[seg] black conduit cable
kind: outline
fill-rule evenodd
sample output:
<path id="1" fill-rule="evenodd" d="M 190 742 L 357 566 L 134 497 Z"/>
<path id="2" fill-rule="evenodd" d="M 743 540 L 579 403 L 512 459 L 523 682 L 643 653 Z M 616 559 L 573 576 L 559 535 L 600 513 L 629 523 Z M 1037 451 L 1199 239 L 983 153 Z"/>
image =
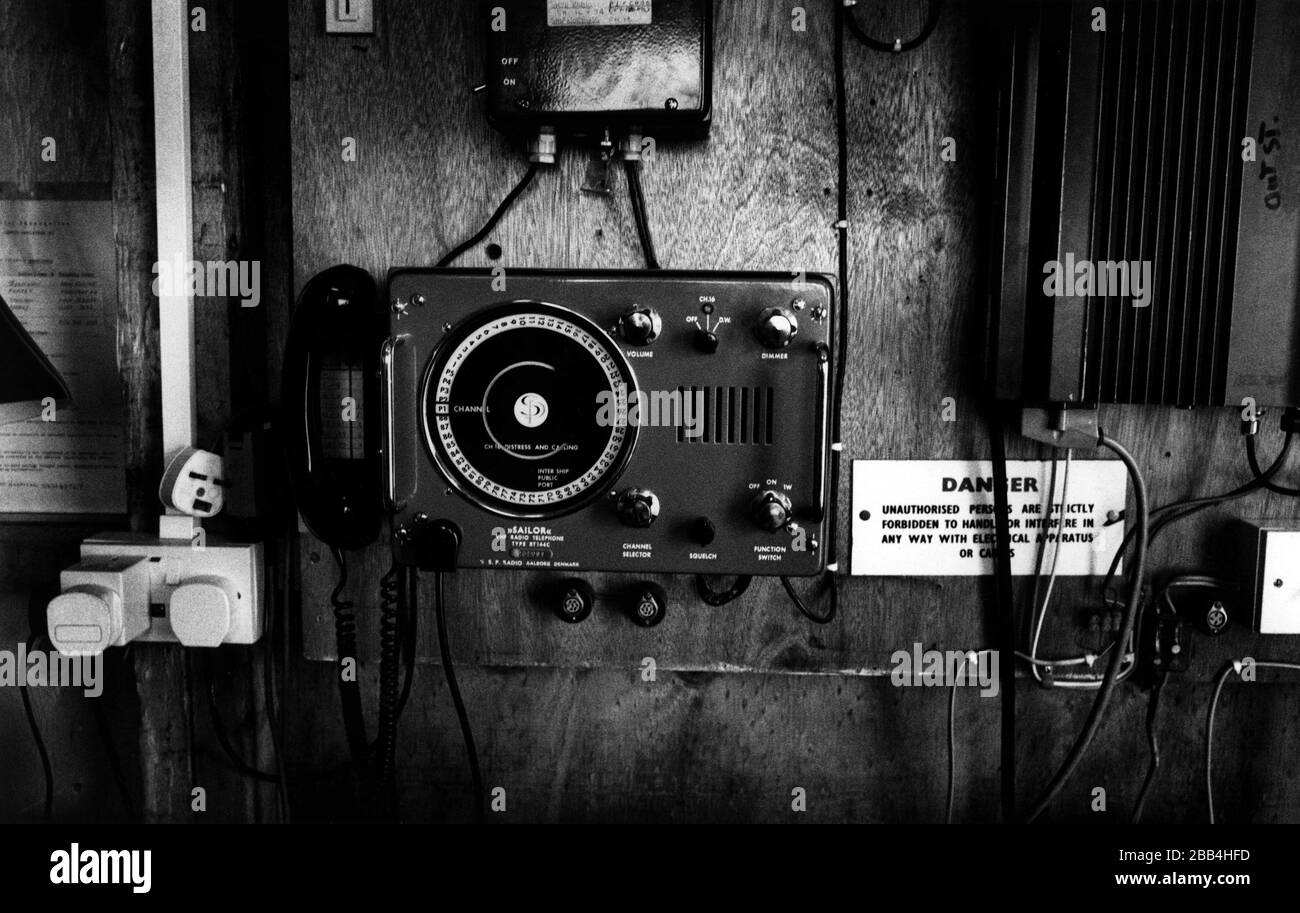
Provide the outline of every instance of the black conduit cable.
<path id="1" fill-rule="evenodd" d="M 357 650 L 356 621 L 352 601 L 343 599 L 341 595 L 347 586 L 348 576 L 346 561 L 341 549 L 332 545 L 331 551 L 340 573 L 330 598 L 334 610 L 337 646 L 337 664 L 338 684 L 344 722 L 350 753 L 359 775 L 364 775 L 370 747 L 366 737 L 360 690 Z M 346 664 L 350 661 L 352 665 L 350 680 L 345 677 Z"/>
<path id="2" fill-rule="evenodd" d="M 454 248 L 436 263 L 437 269 L 448 266 L 470 249 L 483 241 L 496 226 L 517 199 L 531 184 L 539 168 L 539 163 L 532 163 L 521 179 L 502 201 L 482 228 L 470 238 Z"/>
<path id="3" fill-rule="evenodd" d="M 748 575 L 737 576 L 732 586 L 725 590 L 713 590 L 706 575 L 698 573 L 695 577 L 695 586 L 697 594 L 704 603 L 713 607 L 720 607 L 733 601 L 745 593 L 750 585 L 752 577 Z"/>
<path id="4" fill-rule="evenodd" d="M 110 723 L 101 701 L 92 698 L 88 698 L 99 735 L 109 762 L 110 769 L 126 817 L 132 821 L 140 821 L 138 808 L 132 795 Z"/>
<path id="5" fill-rule="evenodd" d="M 660 266 L 653 243 L 640 175 L 640 164 L 637 160 L 624 160 L 624 167 L 629 195 L 638 236 L 647 268 L 657 270 Z"/>
<path id="6" fill-rule="evenodd" d="M 227 728 L 219 710 L 215 679 L 210 673 L 207 691 L 207 701 L 211 725 L 220 747 L 234 769 L 244 776 L 264 783 L 275 784 L 283 778 L 282 774 L 266 772 L 247 762 L 234 746 Z M 321 772 L 294 779 L 295 783 L 307 784 L 331 778 L 349 770 L 352 766 L 351 762 L 344 762 Z"/>
<path id="7" fill-rule="evenodd" d="M 43 818 L 46 824 L 53 821 L 54 781 L 51 762 L 33 707 L 26 682 L 18 686 L 29 728 L 40 758 L 44 780 L 44 795 Z M 29 635 L 27 644 L 29 651 L 35 645 L 36 635 Z"/>
<path id="8" fill-rule="evenodd" d="M 1260 486 L 1270 491 L 1280 494 L 1295 497 L 1300 497 L 1300 489 L 1280 485 L 1272 481 L 1270 476 L 1261 469 L 1258 459 L 1256 435 L 1250 433 L 1246 438 L 1247 459 L 1255 482 Z M 1292 436 L 1289 432 L 1283 447 L 1289 446 Z M 1276 459 L 1273 465 L 1277 465 Z"/>
<path id="9" fill-rule="evenodd" d="M 1116 639 L 1117 644 L 1128 644 L 1136 623 L 1146 569 L 1149 517 L 1146 485 L 1136 461 L 1126 448 L 1106 435 L 1104 430 L 1098 429 L 1098 443 L 1114 453 L 1123 461 L 1133 483 L 1138 526 L 1134 573 L 1122 627 Z M 1125 652 L 1122 648 L 1112 651 L 1108 666 L 1084 727 L 1063 763 L 1026 819 L 1026 823 L 1032 823 L 1048 808 L 1072 775 L 1090 746 L 1099 728 L 1116 685 L 1120 669 L 1124 662 Z"/>
<path id="10" fill-rule="evenodd" d="M 831 588 L 827 607 L 824 613 L 819 615 L 811 611 L 798 594 L 792 584 L 789 577 L 783 576 L 779 578 L 781 585 L 799 612 L 807 619 L 817 624 L 828 624 L 835 618 L 838 612 L 838 589 L 835 585 L 833 573 L 827 572 L 823 577 L 823 585 Z"/>
<path id="11" fill-rule="evenodd" d="M 1003 420 L 997 403 L 990 406 L 989 423 L 994 481 L 995 531 L 994 567 L 995 619 L 996 642 L 1002 656 L 1013 656 L 1016 643 L 1014 593 L 1011 568 L 1007 456 Z M 1014 663 L 999 663 L 999 685 L 1002 697 L 1000 725 L 1001 781 L 1001 799 L 1003 821 L 1010 822 L 1016 820 L 1015 766 L 1016 748 Z"/>
<path id="12" fill-rule="evenodd" d="M 1159 710 L 1161 696 L 1168 677 L 1168 673 L 1161 673 L 1153 685 L 1148 700 L 1148 706 L 1146 718 L 1146 729 L 1150 756 L 1148 768 L 1142 784 L 1129 822 L 1135 824 L 1140 822 L 1148 795 L 1160 765 L 1160 754 L 1157 734 L 1155 726 Z"/>
<path id="13" fill-rule="evenodd" d="M 898 53 L 914 50 L 926 41 L 937 25 L 942 5 L 941 0 L 928 0 L 927 18 L 920 32 L 914 37 L 906 41 L 897 36 L 892 42 L 881 41 L 867 34 L 857 21 L 855 11 L 851 8 L 856 6 L 856 0 L 842 0 L 839 8 L 849 7 L 846 13 L 848 25 L 857 39 L 870 49 L 886 53 Z"/>
<path id="14" fill-rule="evenodd" d="M 471 773 L 472 795 L 476 823 L 484 823 L 484 793 L 482 775 L 476 746 L 470 722 L 455 674 L 447 631 L 445 601 L 444 572 L 438 571 L 434 575 L 435 614 L 440 654 L 446 681 L 453 703 L 462 735 Z"/>
<path id="15" fill-rule="evenodd" d="M 1167 526 L 1208 508 L 1242 497 L 1262 488 L 1265 481 L 1272 479 L 1285 465 L 1293 442 L 1293 434 L 1288 432 L 1278 455 L 1266 471 L 1259 477 L 1223 494 L 1185 499 L 1160 506 L 1152 510 L 1152 515 L 1159 514 L 1163 515 L 1155 522 L 1150 531 L 1148 546 L 1155 541 Z M 1136 527 L 1130 527 L 1112 560 L 1103 583 L 1103 591 L 1108 591 L 1118 569 L 1119 562 L 1126 553 L 1136 533 Z"/>

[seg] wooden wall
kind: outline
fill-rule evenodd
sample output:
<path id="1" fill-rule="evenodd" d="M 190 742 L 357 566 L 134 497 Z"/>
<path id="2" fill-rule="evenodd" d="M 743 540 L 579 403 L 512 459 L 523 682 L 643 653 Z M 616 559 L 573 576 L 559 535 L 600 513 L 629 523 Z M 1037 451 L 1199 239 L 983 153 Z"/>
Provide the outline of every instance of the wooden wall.
<path id="1" fill-rule="evenodd" d="M 556 622 L 534 598 L 541 576 L 463 572 L 453 579 L 451 634 L 489 785 L 508 789 L 507 821 L 600 820 L 941 821 L 946 791 L 947 690 L 893 687 L 886 676 L 891 652 L 917 642 L 946 650 L 990 646 L 996 629 L 988 580 L 842 578 L 841 618 L 822 628 L 801 619 L 774 581 L 757 581 L 743 600 L 718 610 L 697 603 L 686 579 L 663 579 L 674 601 L 664 624 L 645 631 L 606 611 L 575 627 Z M 291 292 L 325 266 L 348 261 L 381 276 L 390 266 L 428 264 L 480 225 L 524 169 L 518 150 L 486 126 L 470 88 L 482 80 L 482 53 L 471 3 L 380 0 L 374 38 L 325 37 L 319 2 L 290 3 L 287 24 L 265 16 L 269 4 L 207 3 L 209 32 L 191 37 L 198 257 L 260 257 L 270 293 L 253 316 L 204 307 L 199 327 L 220 343 L 203 354 L 202 428 L 207 436 L 274 393 Z M 981 143 L 984 6 L 950 1 L 931 40 L 910 55 L 880 56 L 847 39 L 851 316 L 841 526 L 852 459 L 988 458 L 988 436 L 979 405 L 986 311 L 981 295 L 987 176 Z M 794 32 L 787 2 L 717 0 L 715 124 L 708 142 L 661 148 L 643 183 L 663 265 L 686 268 L 834 270 L 836 171 L 832 3 L 806 3 L 808 31 Z M 88 144 L 87 169 L 113 178 L 118 229 L 120 322 L 135 526 L 150 525 L 158 467 L 156 304 L 146 294 L 153 243 L 147 4 L 105 0 L 104 28 L 71 52 L 49 33 L 0 65 L 0 119 L 30 156 L 0 159 L 1 182 L 32 171 L 45 117 L 103 128 L 109 144 Z M 145 646 L 130 655 L 142 716 L 138 731 L 144 813 L 161 820 L 247 820 L 272 816 L 269 792 L 244 783 L 217 754 L 200 704 L 209 671 L 199 662 L 194 765 L 212 797 L 205 817 L 189 812 L 186 671 L 179 649 Z M 296 818 L 368 817 L 345 776 L 307 777 L 346 756 L 331 663 L 333 562 L 306 534 L 295 557 L 304 587 L 285 699 Z M 506 266 L 638 267 L 639 251 L 620 175 L 609 199 L 580 193 L 585 158 L 573 149 L 545 172 L 493 235 Z M 1300 734 L 1300 684 L 1229 685 L 1220 719 L 1218 807 L 1228 820 L 1300 820 L 1300 780 L 1286 764 Z M 1232 487 L 1244 478 L 1234 415 L 1222 410 L 1108 410 L 1106 428 L 1136 451 L 1157 502 Z M 1204 713 L 1213 676 L 1230 656 L 1300 657 L 1300 638 L 1256 638 L 1241 625 L 1218 641 L 1198 641 L 1192 671 L 1167 687 L 1160 728 L 1166 761 L 1147 808 L 1148 821 L 1202 820 Z M 463 751 L 439 668 L 421 662 L 399 740 L 399 780 L 407 819 L 468 819 Z M 1145 770 L 1145 690 L 1126 684 L 1094 749 L 1054 810 L 1054 818 L 1124 820 Z M 1088 695 L 1040 691 L 1023 679 L 1015 695 L 1017 793 L 1027 803 L 1049 776 L 1087 714 Z M 999 729 L 1006 702 L 960 693 L 957 726 L 957 820 L 995 821 L 999 811 Z M 212 674 L 242 749 L 266 768 L 271 758 L 260 695 L 262 649 L 218 651 Z M 1211 512 L 1169 534 L 1155 552 L 1155 569 L 1227 570 L 1218 540 L 1224 515 Z M 378 547 L 348 556 L 369 658 L 376 649 L 377 576 L 387 565 Z M 1068 652 L 1097 595 L 1074 582 L 1060 588 L 1044 653 Z M 877 35 L 915 31 L 925 3 L 859 4 L 862 25 Z M 10 539 L 47 540 L 51 576 L 80 534 L 0 527 Z M 53 6 L 0 1 L 0 36 Z M 1254 515 L 1296 516 L 1295 503 L 1267 494 L 1235 508 Z M 68 115 L 67 95 L 102 90 L 108 101 Z M 377 668 L 365 662 L 362 684 L 373 727 Z M 1109 812 L 1089 811 L 1091 787 L 1108 789 Z M 790 812 L 793 787 L 809 790 L 806 816 Z M 959 421 L 941 422 L 940 401 L 955 396 Z M 957 162 L 939 159 L 942 137 L 957 139 Z M 421 620 L 423 653 L 434 653 L 428 612 Z M 342 138 L 357 139 L 358 161 L 342 161 Z M 640 678 L 645 656 L 657 660 L 657 681 Z M 1 694 L 5 729 L 22 723 Z M 1012 439 L 1012 457 L 1035 456 L 1033 446 Z M 74 723 L 47 706 L 55 730 Z M 40 572 L 9 586 L 30 592 Z M 481 249 L 462 262 L 487 265 Z M 53 46 L 62 66 L 45 68 Z"/>

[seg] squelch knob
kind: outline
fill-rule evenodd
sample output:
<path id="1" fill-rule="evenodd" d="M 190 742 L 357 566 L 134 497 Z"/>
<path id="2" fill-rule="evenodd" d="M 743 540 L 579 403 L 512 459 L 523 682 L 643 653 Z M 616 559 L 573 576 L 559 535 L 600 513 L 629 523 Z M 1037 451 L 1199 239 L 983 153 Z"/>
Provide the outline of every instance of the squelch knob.
<path id="1" fill-rule="evenodd" d="M 654 308 L 634 306 L 620 316 L 616 327 L 618 335 L 627 343 L 638 346 L 647 345 L 654 341 L 662 330 L 662 320 Z"/>
<path id="2" fill-rule="evenodd" d="M 798 332 L 798 322 L 794 313 L 785 307 L 768 307 L 759 314 L 759 322 L 756 333 L 763 346 L 770 349 L 779 349 L 787 347 Z"/>
<path id="3" fill-rule="evenodd" d="M 616 503 L 616 512 L 621 522 L 629 527 L 642 528 L 649 527 L 659 515 L 660 505 L 658 497 L 651 490 L 640 488 L 628 488 L 619 494 Z"/>
<path id="4" fill-rule="evenodd" d="M 790 519 L 791 511 L 791 503 L 788 497 L 781 493 L 773 490 L 766 490 L 756 497 L 751 506 L 751 514 L 754 521 L 759 528 L 769 532 L 775 532 L 783 528 Z"/>

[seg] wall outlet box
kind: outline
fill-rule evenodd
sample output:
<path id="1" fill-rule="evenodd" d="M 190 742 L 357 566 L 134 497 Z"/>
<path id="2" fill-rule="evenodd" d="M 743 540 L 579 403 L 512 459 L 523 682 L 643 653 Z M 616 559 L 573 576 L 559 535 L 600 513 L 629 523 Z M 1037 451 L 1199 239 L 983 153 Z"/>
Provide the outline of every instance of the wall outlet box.
<path id="1" fill-rule="evenodd" d="M 1255 630 L 1263 634 L 1300 634 L 1300 528 L 1295 521 L 1246 521 L 1243 534 L 1246 538 L 1247 572 L 1253 573 L 1254 587 L 1253 621 Z"/>
<path id="2" fill-rule="evenodd" d="M 86 540 L 81 545 L 81 557 L 136 557 L 144 560 L 148 569 L 149 629 L 133 639 L 148 642 L 179 642 L 187 646 L 216 646 L 222 643 L 254 644 L 262 635 L 265 592 L 262 543 L 232 543 L 210 535 L 200 545 L 183 540 L 165 540 L 141 534 L 105 533 Z"/>

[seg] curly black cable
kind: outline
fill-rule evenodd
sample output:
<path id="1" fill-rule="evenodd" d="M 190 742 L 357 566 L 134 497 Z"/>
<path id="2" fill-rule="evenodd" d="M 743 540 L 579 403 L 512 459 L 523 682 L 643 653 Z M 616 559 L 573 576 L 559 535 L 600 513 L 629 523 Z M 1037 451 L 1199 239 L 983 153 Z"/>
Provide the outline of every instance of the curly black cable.
<path id="1" fill-rule="evenodd" d="M 858 40 L 872 50 L 888 53 L 899 53 L 914 50 L 926 41 L 937 25 L 942 5 L 941 0 L 929 0 L 926 20 L 920 32 L 914 37 L 906 41 L 896 37 L 892 43 L 881 41 L 867 34 L 857 21 L 855 12 L 851 7 L 844 12 L 848 26 Z M 843 0 L 836 0 L 837 4 Z"/>
<path id="2" fill-rule="evenodd" d="M 369 745 L 366 737 L 359 682 L 355 665 L 357 661 L 357 648 L 356 623 L 352 601 L 343 599 L 341 595 L 347 586 L 348 574 L 344 555 L 338 547 L 331 547 L 331 551 L 339 570 L 339 577 L 330 597 L 334 609 L 337 649 L 338 684 L 346 733 L 352 758 L 359 772 L 363 772 L 369 753 Z M 345 665 L 350 660 L 354 665 L 350 679 L 344 675 Z"/>
<path id="3" fill-rule="evenodd" d="M 824 614 L 819 615 L 811 611 L 795 590 L 789 578 L 783 575 L 779 579 L 787 594 L 801 614 L 811 621 L 817 624 L 829 624 L 837 615 L 839 594 L 834 575 L 832 571 L 826 571 L 823 576 L 823 588 L 829 587 L 830 592 L 827 609 Z"/>
<path id="4" fill-rule="evenodd" d="M 414 568 L 406 568 L 406 579 L 407 595 L 402 619 L 404 676 L 401 693 L 397 709 L 397 715 L 399 719 L 407 704 L 412 686 L 418 646 L 417 630 L 418 612 L 418 575 Z"/>
<path id="5" fill-rule="evenodd" d="M 752 580 L 751 576 L 747 575 L 737 576 L 731 587 L 722 591 L 713 590 L 705 574 L 697 574 L 695 578 L 696 591 L 702 601 L 708 605 L 718 607 L 728 604 L 738 598 L 746 592 Z"/>
<path id="6" fill-rule="evenodd" d="M 380 581 L 381 601 L 380 626 L 380 676 L 377 748 L 379 780 L 388 800 L 392 802 L 395 785 L 395 763 L 398 711 L 400 698 L 399 671 L 402 649 L 400 617 L 405 611 L 406 591 L 403 566 L 395 560 Z"/>
<path id="7" fill-rule="evenodd" d="M 443 572 L 434 572 L 435 613 L 440 654 L 445 677 L 461 730 L 471 774 L 475 820 L 481 824 L 484 820 L 484 789 L 478 754 L 469 719 L 456 677 L 451 654 L 446 622 L 444 576 Z"/>

